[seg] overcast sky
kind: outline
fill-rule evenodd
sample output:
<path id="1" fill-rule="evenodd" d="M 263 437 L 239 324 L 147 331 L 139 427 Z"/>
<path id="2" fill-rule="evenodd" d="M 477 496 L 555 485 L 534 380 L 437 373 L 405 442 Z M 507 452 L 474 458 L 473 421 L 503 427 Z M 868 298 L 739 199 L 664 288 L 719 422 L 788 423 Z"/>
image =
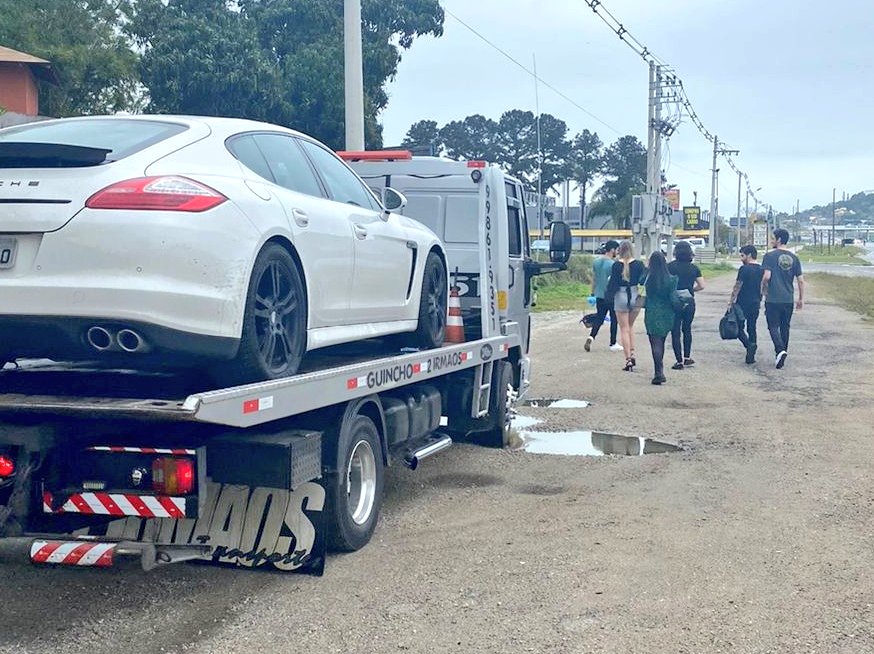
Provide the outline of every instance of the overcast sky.
<path id="1" fill-rule="evenodd" d="M 874 188 L 874 0 L 664 0 L 602 0 L 602 4 L 640 41 L 675 70 L 705 127 L 729 147 L 741 151 L 734 161 L 748 176 L 760 199 L 780 211 L 793 211 L 796 198 L 803 208 L 830 203 L 833 186 L 839 196 Z M 596 131 L 606 144 L 625 134 L 634 134 L 646 145 L 648 67 L 582 0 L 441 0 L 441 5 L 530 69 L 536 55 L 538 75 L 602 121 L 602 123 L 540 84 L 540 110 L 567 121 L 571 136 L 584 128 Z M 390 102 L 382 116 L 385 144 L 399 144 L 410 125 L 420 119 L 434 119 L 441 125 L 478 112 L 496 120 L 506 109 L 535 109 L 535 80 L 447 14 L 442 38 L 420 38 L 403 57 L 396 80 L 389 86 Z M 709 205 L 712 147 L 686 117 L 662 153 L 669 182 L 680 186 L 682 204 L 691 204 L 696 190 L 699 204 Z M 720 161 L 720 215 L 734 215 L 737 205 L 737 175 Z"/>

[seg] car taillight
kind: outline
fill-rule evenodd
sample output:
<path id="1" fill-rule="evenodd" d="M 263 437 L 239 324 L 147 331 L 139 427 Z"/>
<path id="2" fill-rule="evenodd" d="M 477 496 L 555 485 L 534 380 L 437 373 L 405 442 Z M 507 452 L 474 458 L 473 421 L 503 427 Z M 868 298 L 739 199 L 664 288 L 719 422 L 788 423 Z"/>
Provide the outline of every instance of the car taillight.
<path id="1" fill-rule="evenodd" d="M 14 460 L 10 457 L 6 455 L 0 455 L 0 478 L 6 478 L 10 477 L 14 474 L 15 470 L 15 465 Z"/>
<path id="2" fill-rule="evenodd" d="M 155 492 L 168 495 L 185 495 L 191 493 L 194 487 L 195 476 L 194 471 L 194 463 L 191 459 L 183 458 L 161 457 L 154 460 L 152 466 L 152 485 Z"/>
<path id="3" fill-rule="evenodd" d="M 113 184 L 97 192 L 86 201 L 86 207 L 93 209 L 149 210 L 163 210 L 189 212 L 202 212 L 215 207 L 227 200 L 225 196 L 210 187 L 181 176 L 154 176 L 131 179 Z"/>

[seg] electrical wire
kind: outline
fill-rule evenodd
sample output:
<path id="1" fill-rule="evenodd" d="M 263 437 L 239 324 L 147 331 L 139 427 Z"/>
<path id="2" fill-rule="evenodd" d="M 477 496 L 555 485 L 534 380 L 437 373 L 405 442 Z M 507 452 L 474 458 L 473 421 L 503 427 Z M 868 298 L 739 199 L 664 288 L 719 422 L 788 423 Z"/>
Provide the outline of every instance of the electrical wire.
<path id="1" fill-rule="evenodd" d="M 582 106 L 574 100 L 554 86 L 540 77 L 533 71 L 516 59 L 469 24 L 444 7 L 444 12 L 484 42 L 494 49 L 526 73 L 575 107 L 607 128 L 616 134 L 622 136 L 620 131 L 593 113 Z"/>
<path id="2" fill-rule="evenodd" d="M 648 64 L 667 65 L 663 60 L 658 57 L 647 47 L 630 33 L 625 27 L 603 4 L 602 0 L 583 0 L 588 7 L 627 45 Z M 719 149 L 719 142 L 716 136 L 707 129 L 695 110 L 681 80 L 677 78 L 679 89 L 677 101 L 685 109 L 687 114 L 697 129 L 715 148 Z M 741 173 L 732 159 L 730 155 L 723 153 L 731 168 L 737 173 L 742 174 L 746 181 L 747 191 L 758 204 L 767 204 L 757 198 L 750 182 L 747 173 Z"/>

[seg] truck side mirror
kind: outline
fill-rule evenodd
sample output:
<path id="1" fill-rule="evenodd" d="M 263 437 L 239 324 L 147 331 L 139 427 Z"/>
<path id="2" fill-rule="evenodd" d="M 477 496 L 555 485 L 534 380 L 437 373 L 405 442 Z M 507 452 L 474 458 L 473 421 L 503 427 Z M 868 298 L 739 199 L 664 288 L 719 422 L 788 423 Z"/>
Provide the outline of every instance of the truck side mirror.
<path id="1" fill-rule="evenodd" d="M 572 246 L 572 239 L 571 230 L 568 224 L 562 221 L 555 221 L 550 224 L 549 256 L 552 263 L 566 263 L 570 258 Z"/>
<path id="2" fill-rule="evenodd" d="M 403 194 L 391 187 L 386 187 L 383 192 L 383 201 L 386 211 L 392 213 L 401 211 L 407 205 L 407 199 Z"/>

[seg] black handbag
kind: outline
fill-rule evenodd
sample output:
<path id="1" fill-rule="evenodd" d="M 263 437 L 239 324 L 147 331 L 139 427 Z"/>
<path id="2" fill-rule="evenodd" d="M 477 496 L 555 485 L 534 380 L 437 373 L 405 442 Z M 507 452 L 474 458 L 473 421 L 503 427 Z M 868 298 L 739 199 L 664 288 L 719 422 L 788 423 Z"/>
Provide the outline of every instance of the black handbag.
<path id="1" fill-rule="evenodd" d="M 720 337 L 724 340 L 732 340 L 737 339 L 739 332 L 739 325 L 737 315 L 734 307 L 730 307 L 726 312 L 719 322 L 719 329 Z"/>
<path id="2" fill-rule="evenodd" d="M 584 315 L 580 321 L 586 328 L 592 328 L 597 321 L 598 313 L 589 313 Z"/>
<path id="3" fill-rule="evenodd" d="M 689 291 L 684 289 L 679 291 L 675 289 L 671 293 L 670 298 L 672 306 L 675 312 L 679 313 L 686 309 L 693 301 L 693 297 Z"/>

